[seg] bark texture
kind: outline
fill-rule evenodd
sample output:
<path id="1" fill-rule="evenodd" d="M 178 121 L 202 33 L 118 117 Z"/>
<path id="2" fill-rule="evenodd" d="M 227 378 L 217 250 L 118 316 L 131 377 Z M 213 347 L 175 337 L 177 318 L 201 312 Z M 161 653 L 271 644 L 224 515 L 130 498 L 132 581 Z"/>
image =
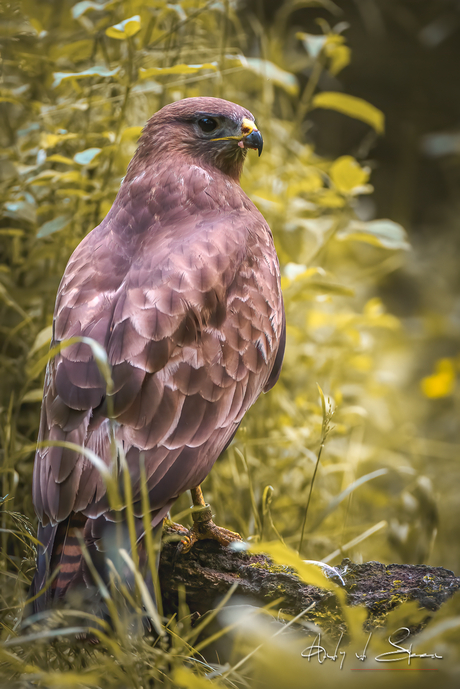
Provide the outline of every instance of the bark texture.
<path id="1" fill-rule="evenodd" d="M 319 623 L 325 631 L 341 625 L 340 606 L 334 593 L 303 583 L 296 575 L 292 568 L 273 564 L 267 556 L 232 551 L 212 541 L 204 541 L 196 544 L 188 554 L 177 554 L 177 543 L 165 543 L 161 554 L 160 575 L 165 612 L 169 614 L 177 610 L 177 591 L 182 585 L 186 592 L 186 600 L 191 612 L 201 615 L 213 609 L 234 583 L 238 585 L 235 594 L 246 599 L 252 605 L 265 605 L 282 598 L 276 607 L 291 615 L 297 615 L 314 602 L 315 606 L 306 617 Z M 357 565 L 347 558 L 336 569 L 341 575 L 331 579 L 346 591 L 348 604 L 352 606 L 359 605 L 368 609 L 368 627 L 381 623 L 389 612 L 404 601 L 415 601 L 429 613 L 436 610 L 460 588 L 460 578 L 444 568 L 423 565 L 392 564 L 388 565 L 373 561 Z"/>

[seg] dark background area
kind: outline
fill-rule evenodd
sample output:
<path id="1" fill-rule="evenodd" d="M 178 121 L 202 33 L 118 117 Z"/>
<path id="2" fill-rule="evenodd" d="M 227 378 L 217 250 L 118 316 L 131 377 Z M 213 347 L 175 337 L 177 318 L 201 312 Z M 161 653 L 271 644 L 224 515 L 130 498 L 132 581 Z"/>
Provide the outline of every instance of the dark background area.
<path id="1" fill-rule="evenodd" d="M 444 220 L 451 212 L 445 206 L 458 204 L 458 187 L 460 166 L 460 2 L 453 0 L 341 0 L 334 4 L 298 9 L 289 18 L 291 28 L 314 34 L 319 32 L 318 17 L 332 25 L 344 21 L 350 25 L 344 34 L 352 51 L 352 61 L 336 79 L 325 73 L 320 81 L 319 90 L 340 90 L 367 100 L 384 112 L 386 120 L 385 136 L 375 141 L 369 152 L 373 167 L 375 217 L 389 217 L 403 224 L 411 234 L 422 235 L 430 224 L 430 230 L 448 234 L 450 230 Z M 354 120 L 329 111 L 319 110 L 308 116 L 314 125 L 308 132 L 319 154 L 334 157 L 352 152 L 358 157 L 368 157 L 362 141 L 366 126 Z M 270 24 L 280 4 L 273 0 L 262 2 L 249 3 L 265 23 Z M 305 83 L 309 75 L 304 73 Z"/>

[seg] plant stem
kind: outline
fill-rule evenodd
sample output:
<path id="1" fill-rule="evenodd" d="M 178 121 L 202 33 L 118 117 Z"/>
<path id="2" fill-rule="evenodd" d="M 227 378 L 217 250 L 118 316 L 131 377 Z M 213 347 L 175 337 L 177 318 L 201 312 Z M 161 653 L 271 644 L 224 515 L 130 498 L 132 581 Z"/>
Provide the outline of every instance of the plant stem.
<path id="1" fill-rule="evenodd" d="M 315 62 L 310 77 L 299 102 L 297 113 L 294 123 L 295 131 L 299 128 L 303 120 L 310 109 L 313 96 L 319 81 L 323 68 L 322 60 L 320 55 Z"/>
<path id="2" fill-rule="evenodd" d="M 319 449 L 316 463 L 311 482 L 310 487 L 307 503 L 305 509 L 301 532 L 300 540 L 298 549 L 298 553 L 300 557 L 300 555 L 303 542 L 305 529 L 309 507 L 311 499 L 312 493 L 313 488 L 315 480 L 321 457 L 322 451 L 324 447 L 325 437 L 323 436 L 321 440 L 321 444 Z"/>

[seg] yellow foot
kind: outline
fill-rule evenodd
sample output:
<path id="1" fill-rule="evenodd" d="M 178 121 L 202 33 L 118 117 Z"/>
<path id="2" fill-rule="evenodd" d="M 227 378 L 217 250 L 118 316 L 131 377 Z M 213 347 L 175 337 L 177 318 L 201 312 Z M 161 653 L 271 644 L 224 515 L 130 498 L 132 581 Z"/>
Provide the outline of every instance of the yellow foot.
<path id="1" fill-rule="evenodd" d="M 234 541 L 242 541 L 241 536 L 237 533 L 216 525 L 212 520 L 212 512 L 209 505 L 205 505 L 199 509 L 193 508 L 192 517 L 194 522 L 193 527 L 189 530 L 177 524 L 167 524 L 173 527 L 182 536 L 181 541 L 178 547 L 178 551 L 182 553 L 187 553 L 198 540 L 204 540 L 208 539 L 215 540 L 222 546 L 227 546 Z"/>

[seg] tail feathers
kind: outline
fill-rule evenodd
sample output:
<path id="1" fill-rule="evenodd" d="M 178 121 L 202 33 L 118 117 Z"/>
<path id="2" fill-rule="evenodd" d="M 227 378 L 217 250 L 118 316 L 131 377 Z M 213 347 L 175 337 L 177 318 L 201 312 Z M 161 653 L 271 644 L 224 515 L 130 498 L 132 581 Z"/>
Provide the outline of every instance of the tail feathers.
<path id="1" fill-rule="evenodd" d="M 29 598 L 36 598 L 29 604 L 24 612 L 24 617 L 41 612 L 49 607 L 52 593 L 49 588 L 44 590 L 50 574 L 50 561 L 58 528 L 57 525 L 48 524 L 44 526 L 39 523 L 37 537 L 39 543 L 37 551 L 37 561 L 35 574 L 29 592 Z"/>
<path id="2" fill-rule="evenodd" d="M 67 520 L 59 525 L 57 535 L 55 541 L 55 546 L 51 562 L 51 573 L 59 566 L 59 572 L 51 586 L 53 599 L 58 599 L 62 598 L 72 582 L 77 576 L 81 567 L 82 559 L 82 551 L 80 543 L 81 534 L 86 522 L 87 518 L 80 513 L 73 513 Z"/>
<path id="3" fill-rule="evenodd" d="M 82 559 L 82 554 L 77 532 L 83 529 L 87 518 L 80 514 L 72 513 L 69 518 L 57 525 L 48 524 L 44 526 L 39 524 L 37 535 L 37 539 L 40 543 L 38 547 L 37 558 L 37 566 L 30 592 L 30 597 L 38 596 L 26 612 L 26 616 L 44 611 L 53 605 L 55 601 L 63 597 L 70 584 L 79 572 Z M 58 574 L 49 586 L 46 584 L 55 572 L 59 568 Z"/>
<path id="4" fill-rule="evenodd" d="M 40 542 L 37 555 L 37 567 L 30 591 L 30 597 L 38 596 L 25 612 L 24 617 L 39 613 L 54 607 L 59 601 L 66 600 L 77 609 L 89 609 L 95 614 L 108 619 L 108 614 L 93 576 L 94 571 L 105 584 L 109 583 L 114 568 L 124 585 L 131 589 L 135 588 L 134 576 L 121 554 L 122 548 L 131 554 L 131 541 L 127 522 L 122 517 L 117 523 L 109 520 L 107 514 L 95 519 L 88 518 L 81 513 L 72 513 L 67 519 L 56 525 L 39 525 L 37 537 Z M 135 518 L 135 527 L 140 570 L 152 598 L 155 603 L 155 589 L 151 573 L 144 541 L 145 530 L 142 518 Z M 156 543 L 157 560 L 154 567 L 158 570 L 162 522 L 158 523 L 152 518 L 152 535 Z M 87 552 L 84 558 L 82 551 L 82 539 Z M 91 560 L 90 566 L 86 561 L 85 557 Z"/>

